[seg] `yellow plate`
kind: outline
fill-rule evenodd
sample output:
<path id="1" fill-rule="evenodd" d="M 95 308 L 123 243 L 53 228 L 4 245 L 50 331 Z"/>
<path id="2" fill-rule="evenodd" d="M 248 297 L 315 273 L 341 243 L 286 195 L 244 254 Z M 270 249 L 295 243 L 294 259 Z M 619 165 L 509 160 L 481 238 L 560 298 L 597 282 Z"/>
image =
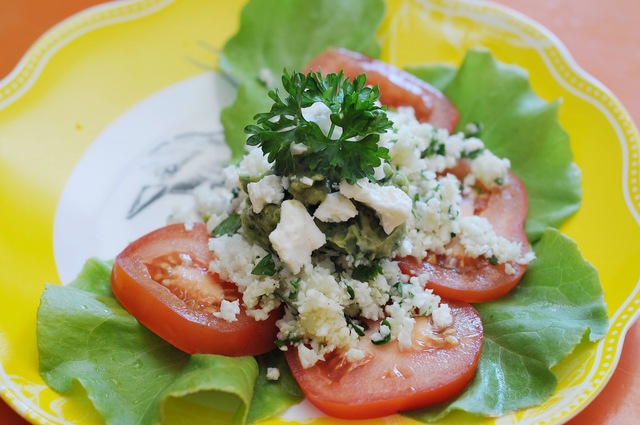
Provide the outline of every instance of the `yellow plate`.
<path id="1" fill-rule="evenodd" d="M 54 225 L 57 207 L 73 171 L 105 129 L 109 128 L 130 108 L 166 88 L 191 77 L 198 77 L 217 63 L 216 52 L 236 29 L 241 5 L 234 1 L 141 0 L 112 3 L 88 10 L 61 23 L 38 40 L 13 73 L 0 82 L 0 280 L 0 390 L 2 398 L 33 423 L 101 423 L 83 397 L 62 397 L 46 387 L 38 374 L 35 328 L 36 310 L 45 282 L 62 283 L 54 251 Z M 640 246 L 639 133 L 625 110 L 609 91 L 579 68 L 554 36 L 527 18 L 496 5 L 458 0 L 389 0 L 388 15 L 380 32 L 384 59 L 400 65 L 429 62 L 459 63 L 467 49 L 481 46 L 489 48 L 500 61 L 517 64 L 528 70 L 534 90 L 546 100 L 562 99 L 560 122 L 569 133 L 575 158 L 583 173 L 583 207 L 561 230 L 577 241 L 584 256 L 598 268 L 605 291 L 611 326 L 604 340 L 579 350 L 554 369 L 559 379 L 558 391 L 544 405 L 497 419 L 486 419 L 477 423 L 561 423 L 573 416 L 594 398 L 610 377 L 619 357 L 626 329 L 637 315 L 639 306 Z M 384 423 L 407 424 L 411 421 L 396 417 Z M 73 252 L 86 258 L 93 253 Z M 74 252 L 73 244 L 63 248 Z M 445 422 L 457 423 L 454 416 Z M 274 419 L 270 424 L 286 422 Z"/>

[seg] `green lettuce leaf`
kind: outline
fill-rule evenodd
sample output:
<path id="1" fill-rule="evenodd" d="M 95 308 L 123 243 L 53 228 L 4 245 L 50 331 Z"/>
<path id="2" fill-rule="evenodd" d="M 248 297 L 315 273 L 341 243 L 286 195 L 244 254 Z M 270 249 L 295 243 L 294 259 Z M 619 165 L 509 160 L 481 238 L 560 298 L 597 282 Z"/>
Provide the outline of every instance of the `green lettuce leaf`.
<path id="1" fill-rule="evenodd" d="M 234 78 L 239 85 L 236 101 L 222 112 L 221 120 L 225 129 L 225 135 L 235 161 L 244 154 L 246 137 L 243 130 L 245 126 L 251 123 L 256 114 L 269 109 L 272 102 L 267 95 L 267 88 L 279 87 L 283 69 L 300 71 L 313 58 L 330 47 L 343 47 L 377 57 L 380 51 L 375 33 L 384 16 L 385 8 L 383 0 L 328 0 L 313 3 L 313 8 L 306 0 L 282 0 L 277 3 L 277 13 L 274 13 L 274 3 L 270 0 L 251 0 L 241 13 L 239 31 L 227 41 L 222 51 L 219 65 L 222 71 Z M 261 76 L 265 71 L 274 78 L 273 84 L 265 83 Z"/>
<path id="2" fill-rule="evenodd" d="M 302 391 L 293 377 L 283 355 L 278 349 L 271 352 L 257 357 L 259 368 L 259 374 L 255 386 L 254 396 L 251 403 L 247 424 L 253 424 L 271 418 L 276 417 L 284 412 L 290 407 L 301 402 L 304 398 Z M 280 379 L 273 381 L 266 378 L 268 368 L 277 368 L 280 372 Z"/>
<path id="3" fill-rule="evenodd" d="M 449 413 L 458 410 L 480 415 L 499 415 L 540 404 L 550 397 L 557 384 L 556 378 L 550 369 L 568 355 L 584 341 L 595 341 L 606 335 L 608 320 L 602 290 L 596 269 L 582 257 L 575 243 L 555 229 L 548 229 L 534 248 L 538 258 L 532 263 L 518 286 L 509 294 L 500 300 L 475 306 L 482 317 L 485 339 L 478 371 L 470 386 L 450 404 L 407 414 L 416 419 L 427 422 L 440 418 Z"/>
<path id="4" fill-rule="evenodd" d="M 111 292 L 109 278 L 112 264 L 93 259 L 88 261 L 77 279 L 68 286 L 47 285 L 42 297 L 37 319 L 37 336 L 40 373 L 47 384 L 58 392 L 70 393 L 76 381 L 82 386 L 96 409 L 108 424 L 159 424 L 170 400 L 179 398 L 209 409 L 214 417 L 227 417 L 226 423 L 245 424 L 259 367 L 253 357 L 231 358 L 212 355 L 189 355 L 173 347 L 144 327 L 120 305 Z"/>
<path id="5" fill-rule="evenodd" d="M 456 76 L 458 69 L 451 65 L 442 63 L 434 63 L 436 64 L 420 65 L 414 65 L 404 68 L 404 70 L 416 76 L 432 85 L 444 93 L 445 88 L 451 83 Z"/>
<path id="6" fill-rule="evenodd" d="M 524 182 L 528 192 L 529 208 L 525 229 L 530 242 L 536 241 L 547 227 L 558 227 L 579 209 L 581 198 L 580 171 L 573 162 L 568 135 L 558 123 L 559 102 L 547 102 L 540 98 L 532 91 L 527 74 L 522 68 L 498 62 L 490 52 L 482 50 L 469 50 L 458 70 L 448 70 L 443 66 L 427 67 L 410 67 L 408 71 L 440 88 L 459 110 L 461 117 L 457 130 L 463 130 L 468 123 L 480 123 L 482 127 L 480 137 L 497 156 L 509 158 L 513 170 Z"/>

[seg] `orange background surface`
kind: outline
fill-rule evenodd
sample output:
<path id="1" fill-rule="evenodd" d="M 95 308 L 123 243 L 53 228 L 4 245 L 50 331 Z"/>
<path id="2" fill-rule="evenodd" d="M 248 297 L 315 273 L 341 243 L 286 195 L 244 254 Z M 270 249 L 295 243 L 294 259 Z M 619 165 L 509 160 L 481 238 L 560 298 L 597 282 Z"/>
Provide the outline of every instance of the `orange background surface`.
<path id="1" fill-rule="evenodd" d="M 516 0 L 496 0 L 501 3 L 530 17 L 550 30 L 565 44 L 579 65 L 610 89 L 627 109 L 638 126 L 640 119 L 640 0 Z M 67 0 L 61 1 L 23 0 L 0 0 L 0 79 L 6 76 L 16 65 L 24 53 L 37 38 L 58 22 L 79 11 L 99 3 L 105 3 L 105 0 Z M 571 421 L 569 425 L 623 425 L 639 423 L 640 413 L 640 321 L 629 329 L 618 367 L 604 390 L 587 408 Z M 24 425 L 28 423 L 13 411 L 7 404 L 0 400 L 0 425 Z"/>

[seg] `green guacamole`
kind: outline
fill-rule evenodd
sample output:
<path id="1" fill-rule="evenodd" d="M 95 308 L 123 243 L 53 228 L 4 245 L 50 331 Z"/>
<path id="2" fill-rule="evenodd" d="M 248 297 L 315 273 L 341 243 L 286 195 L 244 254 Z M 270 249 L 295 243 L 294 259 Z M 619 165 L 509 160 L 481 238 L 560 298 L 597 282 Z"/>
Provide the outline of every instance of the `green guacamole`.
<path id="1" fill-rule="evenodd" d="M 398 226 L 388 236 L 384 231 L 374 211 L 367 207 L 357 203 L 358 215 L 348 221 L 339 223 L 324 223 L 316 220 L 316 223 L 322 232 L 326 235 L 328 247 L 337 251 L 345 253 L 358 259 L 373 260 L 390 256 L 400 245 L 405 235 L 405 225 Z"/>

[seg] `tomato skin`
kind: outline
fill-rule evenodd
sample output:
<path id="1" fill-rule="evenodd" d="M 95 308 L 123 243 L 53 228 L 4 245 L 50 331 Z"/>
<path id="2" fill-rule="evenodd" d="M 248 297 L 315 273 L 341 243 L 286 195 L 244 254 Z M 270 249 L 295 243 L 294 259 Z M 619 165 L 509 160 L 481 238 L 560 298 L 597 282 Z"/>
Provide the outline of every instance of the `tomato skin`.
<path id="1" fill-rule="evenodd" d="M 459 258 L 455 259 L 442 256 L 433 256 L 421 262 L 411 257 L 400 259 L 400 267 L 403 272 L 414 276 L 426 272 L 431 275 L 426 285 L 436 294 L 444 298 L 458 300 L 472 303 L 485 302 L 497 299 L 507 294 L 517 285 L 526 270 L 527 265 L 513 264 L 514 273 L 507 274 L 504 264 L 492 265 L 488 259 Z M 520 242 L 525 253 L 531 250 L 524 228 L 528 205 L 525 184 L 511 171 L 506 185 L 493 189 L 487 199 L 482 200 L 482 209 L 476 213 L 490 222 L 497 234 L 513 241 Z"/>
<path id="2" fill-rule="evenodd" d="M 224 298 L 230 301 L 239 297 L 234 285 L 220 280 L 218 276 L 208 271 L 208 265 L 214 256 L 208 247 L 209 235 L 204 224 L 194 222 L 193 229 L 187 230 L 184 224 L 174 224 L 156 230 L 131 243 L 117 256 L 112 270 L 111 281 L 113 293 L 126 310 L 145 326 L 172 345 L 190 354 L 203 353 L 231 356 L 258 355 L 274 349 L 277 332 L 275 323 L 281 316 L 282 310 L 274 311 L 267 320 L 257 321 L 246 315 L 242 305 L 236 321 L 229 322 L 193 305 L 197 301 L 202 301 L 205 295 L 218 303 Z M 179 254 L 187 254 L 193 261 L 186 267 L 181 267 L 182 273 L 172 277 L 176 289 L 196 299 L 183 300 L 165 286 L 152 278 L 151 272 L 162 266 L 161 261 Z M 183 276 L 188 276 L 189 282 L 184 281 Z"/>
<path id="3" fill-rule="evenodd" d="M 359 53 L 340 48 L 328 50 L 316 57 L 308 64 L 307 69 L 311 71 L 321 70 L 323 74 L 336 73 L 343 69 L 345 75 L 353 78 L 360 74 L 365 73 L 368 84 L 380 86 L 380 103 L 393 107 L 410 106 L 414 108 L 417 119 L 422 122 L 427 122 L 438 128 L 446 128 L 452 133 L 459 120 L 459 114 L 456 108 L 444 94 L 434 87 L 413 75 L 385 62 L 368 57 Z"/>
<path id="4" fill-rule="evenodd" d="M 400 412 L 432 406 L 447 401 L 460 393 L 474 377 L 480 357 L 483 340 L 483 332 L 481 320 L 476 310 L 469 304 L 449 301 L 459 344 L 450 346 L 440 341 L 431 346 L 429 338 L 423 338 L 427 347 L 421 348 L 415 345 L 400 352 L 396 341 L 377 346 L 368 341 L 370 330 L 357 346 L 371 355 L 363 364 L 349 367 L 347 371 L 335 367 L 334 359 L 328 358 L 307 369 L 302 368 L 296 349 L 291 348 L 285 352 L 286 359 L 293 374 L 305 395 L 318 409 L 333 417 L 347 419 L 367 419 L 381 417 Z M 419 317 L 412 336 L 420 335 L 420 330 L 429 329 L 430 317 Z"/>

